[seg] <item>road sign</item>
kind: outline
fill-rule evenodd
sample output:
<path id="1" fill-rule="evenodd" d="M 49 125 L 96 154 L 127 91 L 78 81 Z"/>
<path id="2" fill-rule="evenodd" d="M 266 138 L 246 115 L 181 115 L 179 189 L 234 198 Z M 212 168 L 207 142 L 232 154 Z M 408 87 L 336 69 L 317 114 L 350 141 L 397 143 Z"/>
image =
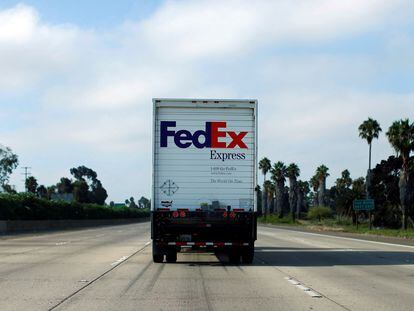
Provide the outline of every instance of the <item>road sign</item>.
<path id="1" fill-rule="evenodd" d="M 375 206 L 374 201 L 373 199 L 368 199 L 364 200 L 354 200 L 353 203 L 353 207 L 354 211 L 370 211 L 374 210 Z"/>

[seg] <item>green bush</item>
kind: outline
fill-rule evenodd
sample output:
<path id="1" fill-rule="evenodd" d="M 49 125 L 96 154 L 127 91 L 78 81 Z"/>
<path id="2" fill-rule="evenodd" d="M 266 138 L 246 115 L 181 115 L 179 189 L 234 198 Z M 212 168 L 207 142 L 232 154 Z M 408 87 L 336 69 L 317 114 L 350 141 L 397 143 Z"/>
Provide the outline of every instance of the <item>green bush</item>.
<path id="1" fill-rule="evenodd" d="M 297 222 L 294 222 L 291 216 L 291 215 L 280 217 L 277 215 L 270 214 L 265 217 L 264 216 L 260 216 L 258 219 L 258 221 L 262 223 L 275 224 L 275 225 L 280 224 L 284 224 L 288 225 L 289 224 L 294 225 L 292 224 L 297 224 Z"/>
<path id="2" fill-rule="evenodd" d="M 127 218 L 134 218 L 149 217 L 150 213 L 148 209 L 141 209 L 125 207 L 121 208 L 115 208 L 104 205 L 90 204 L 86 204 L 75 202 L 51 201 L 37 197 L 34 194 L 0 194 L 0 220 L 38 220 L 77 219 L 104 219 Z"/>
<path id="3" fill-rule="evenodd" d="M 323 219 L 329 218 L 332 217 L 332 212 L 330 208 L 329 207 L 319 206 L 318 207 L 314 207 L 310 208 L 307 214 L 307 218 L 311 220 L 316 220 L 320 221 Z"/>

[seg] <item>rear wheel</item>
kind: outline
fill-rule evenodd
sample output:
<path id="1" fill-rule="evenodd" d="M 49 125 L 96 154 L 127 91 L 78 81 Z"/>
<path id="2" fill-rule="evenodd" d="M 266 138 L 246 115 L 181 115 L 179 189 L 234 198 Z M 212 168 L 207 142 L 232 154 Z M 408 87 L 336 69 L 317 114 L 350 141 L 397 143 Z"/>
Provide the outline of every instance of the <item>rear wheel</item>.
<path id="1" fill-rule="evenodd" d="M 166 255 L 166 261 L 169 263 L 175 263 L 177 260 L 177 251 L 175 250 L 169 250 Z"/>
<path id="2" fill-rule="evenodd" d="M 229 257 L 229 262 L 236 265 L 240 263 L 240 253 L 238 249 L 233 249 L 231 250 L 230 251 L 228 255 Z"/>
<path id="3" fill-rule="evenodd" d="M 242 257 L 242 262 L 245 264 L 251 264 L 253 262 L 254 256 L 254 246 L 255 245 L 244 248 L 241 255 Z"/>
<path id="4" fill-rule="evenodd" d="M 164 259 L 164 254 L 163 254 L 161 249 L 153 241 L 152 248 L 153 262 L 158 263 L 162 263 Z"/>

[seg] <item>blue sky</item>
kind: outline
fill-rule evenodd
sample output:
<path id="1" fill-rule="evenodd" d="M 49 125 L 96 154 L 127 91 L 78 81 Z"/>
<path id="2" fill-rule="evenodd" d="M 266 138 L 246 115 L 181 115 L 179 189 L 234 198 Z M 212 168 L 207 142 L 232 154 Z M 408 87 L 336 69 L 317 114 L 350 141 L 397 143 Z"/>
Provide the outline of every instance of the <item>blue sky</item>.
<path id="1" fill-rule="evenodd" d="M 367 145 L 358 138 L 357 126 L 369 116 L 377 119 L 385 131 L 395 119 L 414 117 L 414 2 L 406 0 L 337 1 L 333 0 L 293 1 L 115 1 L 32 1 L 20 2 L 5 0 L 0 3 L 0 143 L 9 146 L 19 155 L 21 166 L 31 166 L 33 175 L 44 185 L 56 183 L 61 176 L 68 176 L 72 166 L 85 165 L 95 169 L 109 193 L 109 200 L 121 201 L 130 196 L 150 195 L 150 173 L 151 97 L 258 98 L 260 107 L 259 152 L 275 161 L 296 162 L 301 167 L 303 179 L 309 179 L 318 165 L 324 163 L 331 169 L 328 184 L 332 185 L 343 169 L 348 168 L 354 178 L 365 175 L 367 163 Z M 373 147 L 373 162 L 377 162 L 393 153 L 383 133 Z M 21 169 L 13 174 L 11 182 L 22 190 Z"/>

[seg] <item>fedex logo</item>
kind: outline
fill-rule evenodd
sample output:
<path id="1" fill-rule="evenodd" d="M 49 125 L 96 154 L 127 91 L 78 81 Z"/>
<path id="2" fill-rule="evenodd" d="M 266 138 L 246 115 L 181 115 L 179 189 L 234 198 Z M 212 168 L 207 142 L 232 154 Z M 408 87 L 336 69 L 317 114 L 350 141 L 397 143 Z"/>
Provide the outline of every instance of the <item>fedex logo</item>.
<path id="1" fill-rule="evenodd" d="M 208 148 L 223 148 L 230 149 L 238 147 L 244 149 L 248 149 L 247 145 L 243 142 L 243 138 L 247 135 L 247 132 L 241 132 L 237 133 L 232 131 L 225 131 L 227 126 L 226 122 L 206 122 L 205 130 L 198 130 L 193 133 L 187 130 L 181 130 L 175 131 L 176 121 L 161 121 L 160 128 L 160 147 L 168 147 L 168 137 L 174 137 L 174 143 L 180 148 L 188 148 L 193 144 L 197 149 Z M 229 144 L 219 140 L 226 137 L 230 137 L 232 140 Z"/>

